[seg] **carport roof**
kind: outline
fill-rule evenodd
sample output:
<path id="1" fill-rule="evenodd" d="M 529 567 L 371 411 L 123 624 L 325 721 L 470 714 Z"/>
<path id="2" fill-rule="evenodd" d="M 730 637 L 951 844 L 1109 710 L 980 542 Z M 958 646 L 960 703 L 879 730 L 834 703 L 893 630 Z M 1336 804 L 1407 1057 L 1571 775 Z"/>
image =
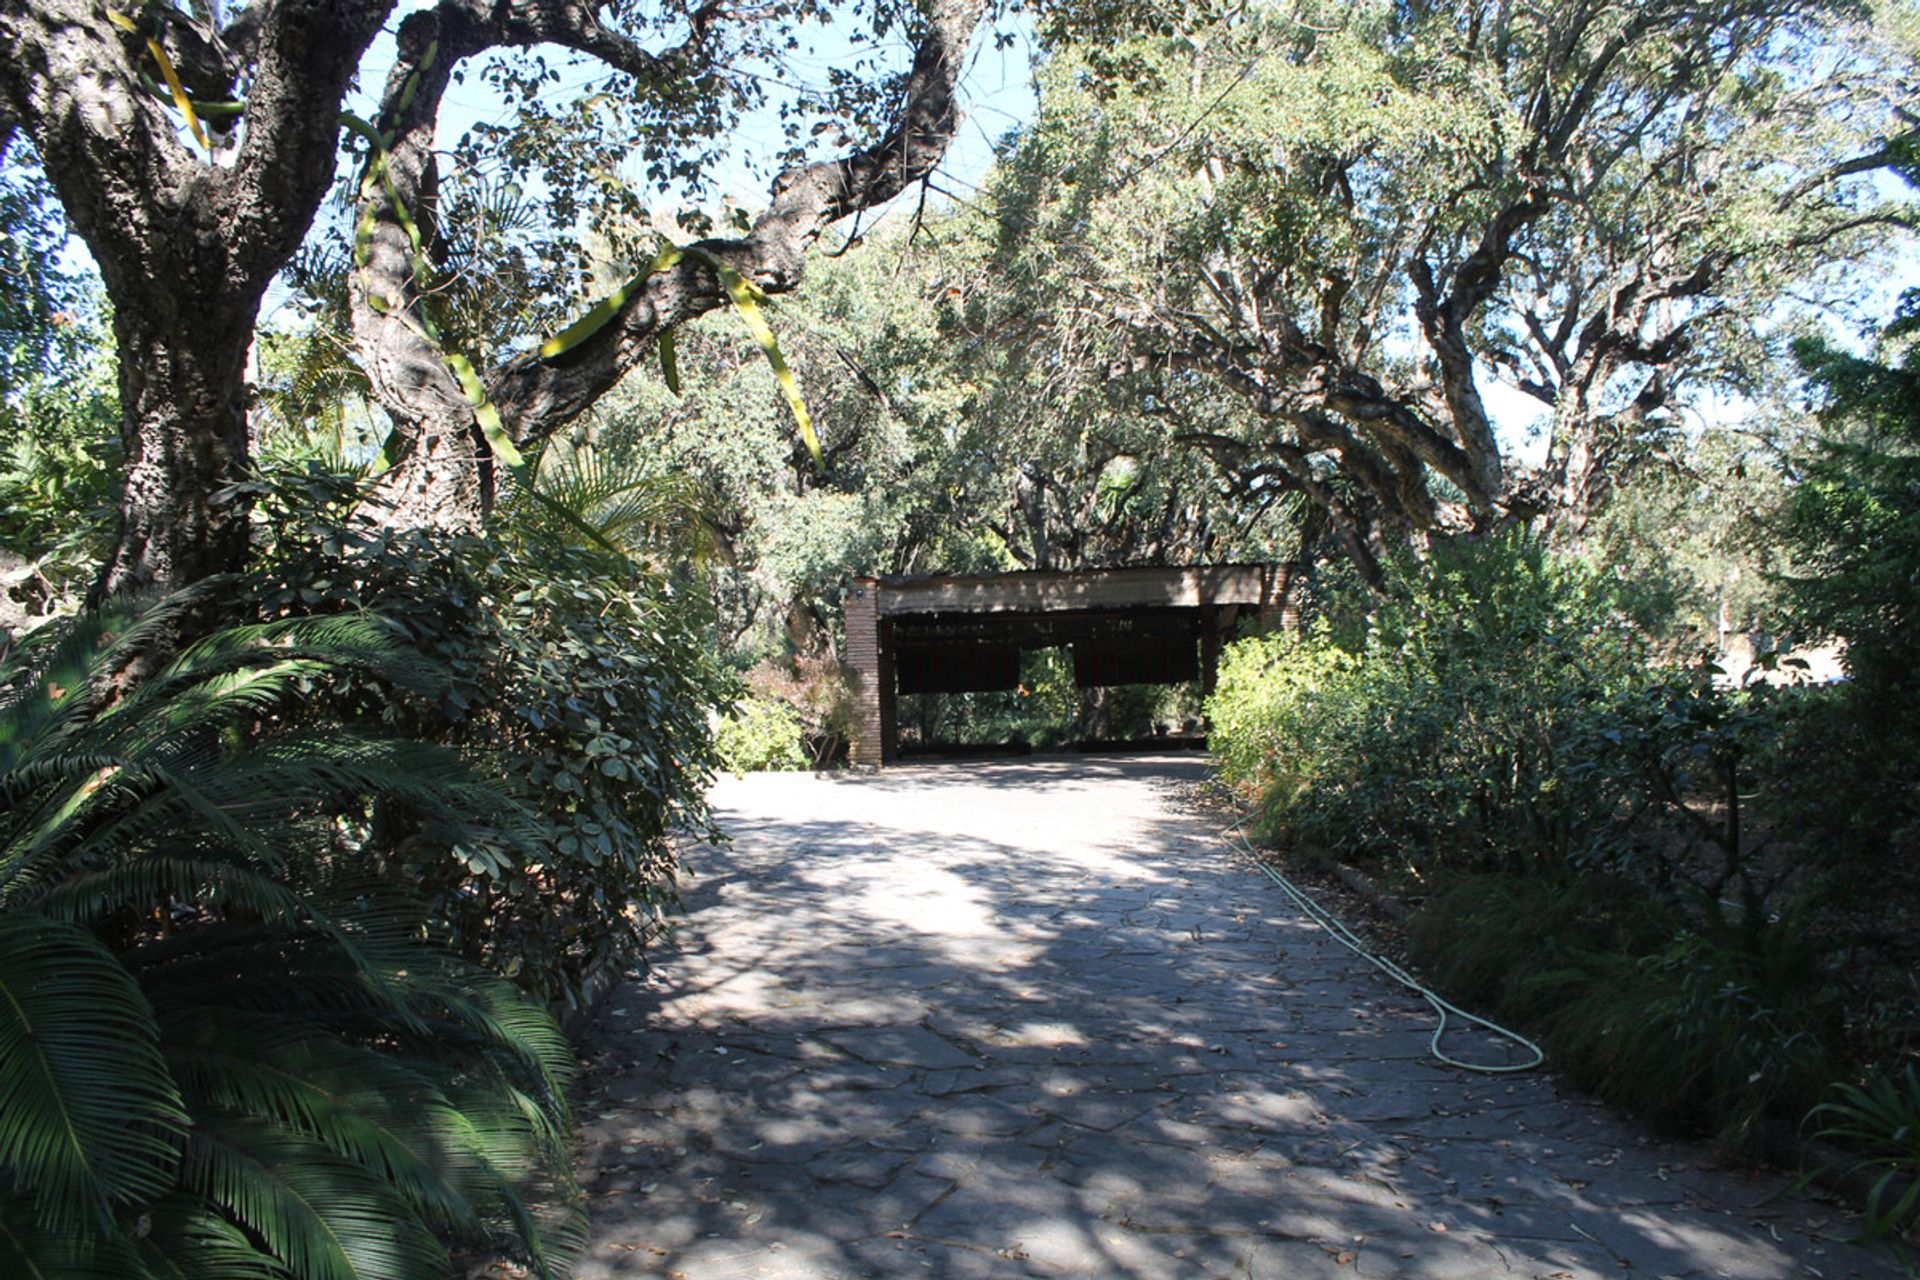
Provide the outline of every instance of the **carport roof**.
<path id="1" fill-rule="evenodd" d="M 1020 571 L 985 575 L 937 575 L 887 576 L 855 580 L 873 591 L 876 614 L 883 617 L 940 613 L 1043 613 L 1059 611 L 1235 605 L 1269 608 L 1279 605 L 1286 597 L 1287 573 L 1285 565 L 1236 565 Z"/>

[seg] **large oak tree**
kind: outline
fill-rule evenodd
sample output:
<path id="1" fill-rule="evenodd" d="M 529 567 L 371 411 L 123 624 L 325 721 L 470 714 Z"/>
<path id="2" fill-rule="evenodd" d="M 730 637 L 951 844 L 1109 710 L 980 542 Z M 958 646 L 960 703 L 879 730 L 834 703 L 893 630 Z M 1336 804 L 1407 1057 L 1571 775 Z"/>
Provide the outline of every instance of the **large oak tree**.
<path id="1" fill-rule="evenodd" d="M 1780 336 L 1796 318 L 1860 295 L 1877 251 L 1916 224 L 1911 207 L 1872 180 L 1913 138 L 1916 77 L 1911 7 L 1798 0 L 1586 0 L 1545 6 L 1508 1 L 1303 3 L 1241 6 L 1222 18 L 1171 15 L 1162 32 L 1121 45 L 1073 30 L 1043 77 L 1042 112 L 989 193 L 1003 236 L 1003 340 L 1050 351 L 1054 368 L 1078 363 L 1215 457 L 1253 489 L 1284 487 L 1315 503 L 1369 574 L 1386 539 L 1442 526 L 1538 517 L 1577 533 L 1622 464 L 1705 393 L 1747 393 L 1782 361 Z M 1497 381 L 1535 403 L 1551 437 L 1544 467 L 1519 464 L 1488 400 Z M 1225 393 L 1248 410 L 1239 425 L 1176 424 L 1181 405 L 1205 405 Z"/>
<path id="2" fill-rule="evenodd" d="M 768 294 L 794 288 L 810 245 L 838 218 L 880 205 L 927 175 L 960 122 L 955 89 L 983 0 L 933 0 L 925 6 L 863 5 L 869 41 L 905 39 L 907 66 L 865 77 L 838 67 L 826 92 L 796 99 L 791 110 L 848 124 L 847 145 L 824 159 L 793 149 L 763 213 L 633 288 L 605 325 L 552 360 L 529 352 L 462 377 L 460 353 L 445 349 L 431 314 L 436 255 L 437 131 L 449 84 L 482 74 L 538 124 L 579 109 L 541 100 L 554 83 L 542 70 L 491 69 L 487 54 L 555 47 L 596 60 L 605 75 L 591 90 L 620 107 L 630 135 L 598 139 L 612 175 L 628 151 L 653 175 L 686 177 L 721 153 L 798 24 L 827 10 L 809 0 L 739 8 L 717 4 L 591 5 L 575 0 L 443 0 L 406 15 L 365 150 L 352 298 L 361 363 L 396 427 L 381 508 L 390 521 L 459 523 L 477 518 L 491 489 L 493 458 L 474 405 L 491 405 L 510 443 L 526 449 L 590 405 L 680 322 L 725 303 L 722 268 Z M 246 553 L 246 510 L 220 495 L 245 473 L 249 449 L 246 363 L 263 294 L 300 249 L 337 175 L 348 94 L 394 8 L 392 0 L 262 0 L 229 11 L 211 0 L 177 7 L 154 0 L 121 13 L 100 0 L 5 0 L 0 9 L 0 130 L 29 138 L 75 230 L 92 252 L 113 303 L 127 464 L 119 536 L 99 588 L 171 587 L 238 566 Z M 568 235 L 571 191 L 553 203 Z"/>

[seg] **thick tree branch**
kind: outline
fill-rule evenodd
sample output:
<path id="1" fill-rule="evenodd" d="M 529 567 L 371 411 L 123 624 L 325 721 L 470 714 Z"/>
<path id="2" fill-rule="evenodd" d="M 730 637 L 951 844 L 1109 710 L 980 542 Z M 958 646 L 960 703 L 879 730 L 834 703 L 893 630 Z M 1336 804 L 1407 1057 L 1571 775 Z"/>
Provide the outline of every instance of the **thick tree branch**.
<path id="1" fill-rule="evenodd" d="M 932 172 L 960 125 L 957 84 L 969 43 L 984 9 L 983 0 L 936 0 L 905 86 L 895 126 L 875 145 L 842 158 L 789 171 L 776 181 L 772 203 L 743 239 L 709 239 L 698 246 L 771 293 L 787 292 L 798 284 L 806 251 L 834 220 L 886 202 Z M 526 355 L 488 377 L 488 389 L 519 439 L 540 439 L 586 409 L 650 352 L 660 334 L 722 304 L 725 298 L 710 267 L 691 255 L 638 288 L 613 321 L 577 347 L 550 361 Z"/>
<path id="2" fill-rule="evenodd" d="M 248 96 L 245 133 L 234 169 L 230 209 L 237 269 L 262 284 L 299 246 L 334 177 L 340 136 L 339 105 L 367 47 L 387 17 L 393 0 L 270 0 L 251 40 L 256 53 Z"/>

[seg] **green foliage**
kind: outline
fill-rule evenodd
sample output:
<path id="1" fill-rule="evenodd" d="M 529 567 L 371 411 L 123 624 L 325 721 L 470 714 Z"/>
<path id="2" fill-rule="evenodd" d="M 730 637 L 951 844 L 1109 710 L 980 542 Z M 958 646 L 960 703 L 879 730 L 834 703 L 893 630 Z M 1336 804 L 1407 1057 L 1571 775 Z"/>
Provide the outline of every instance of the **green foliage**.
<path id="1" fill-rule="evenodd" d="M 370 617 L 303 619 L 228 630 L 201 641 L 117 697 L 111 679 L 204 600 L 179 599 L 136 618 L 87 616 L 0 667 L 0 1255 L 9 1274 L 136 1277 L 202 1275 L 412 1280 L 455 1274 L 454 1249 L 512 1253 L 546 1276 L 564 1273 L 582 1228 L 565 1149 L 571 1052 L 546 1013 L 506 984 L 422 941 L 428 922 L 403 889 L 368 865 L 360 838 L 372 800 L 402 803 L 479 847 L 512 845 L 524 820 L 447 749 L 365 734 L 327 721 L 307 691 L 349 671 L 424 696 L 444 680 Z"/>
<path id="2" fill-rule="evenodd" d="M 1884 691 L 1911 689 L 1909 659 L 1920 647 L 1920 350 L 1911 340 L 1898 365 L 1840 353 L 1813 343 L 1798 350 L 1814 387 L 1825 399 L 1822 437 L 1796 461 L 1800 476 L 1779 513 L 1776 530 L 1795 559 L 1797 570 L 1786 582 L 1787 597 L 1802 625 L 1819 634 L 1845 637 L 1851 675 Z M 1920 329 L 1919 297 L 1907 328 Z"/>
<path id="3" fill-rule="evenodd" d="M 1267 818 L 1300 847 L 1398 867 L 1420 880 L 1440 871 L 1543 870 L 1594 860 L 1608 852 L 1618 795 L 1588 761 L 1566 759 L 1563 741 L 1590 708 L 1646 680 L 1643 648 L 1625 617 L 1619 583 L 1580 562 L 1551 554 L 1535 540 L 1515 532 L 1491 539 L 1436 542 L 1429 562 L 1407 573 L 1400 595 L 1387 599 L 1338 646 L 1334 630 L 1299 643 L 1264 638 L 1231 657 L 1209 712 L 1216 724 L 1215 748 L 1245 781 L 1266 777 Z"/>
<path id="4" fill-rule="evenodd" d="M 1910 1063 L 1901 1074 L 1878 1076 L 1862 1084 L 1835 1082 L 1827 1098 L 1810 1110 L 1807 1119 L 1815 1137 L 1843 1143 L 1864 1153 L 1860 1159 L 1847 1166 L 1848 1171 L 1873 1170 L 1879 1171 L 1868 1193 L 1868 1235 L 1920 1230 L 1920 1074 Z"/>
<path id="5" fill-rule="evenodd" d="M 1423 903 L 1411 926 L 1414 955 L 1444 990 L 1529 1030 L 1569 1078 L 1670 1128 L 1709 1131 L 1728 1149 L 1763 1150 L 1844 1070 L 1903 1051 L 1911 1034 L 1911 898 L 1903 868 L 1815 836 L 1802 817 L 1814 792 L 1840 808 L 1858 795 L 1835 784 L 1831 757 L 1808 754 L 1811 724 L 1858 732 L 1844 716 L 1852 689 L 1732 687 L 1713 666 L 1658 667 L 1639 623 L 1645 598 L 1582 562 L 1514 535 L 1435 547 L 1430 558 L 1362 620 L 1340 613 L 1308 638 L 1260 637 L 1232 649 L 1211 707 L 1223 772 L 1260 793 L 1271 832 L 1287 845 L 1397 869 Z M 1900 737 L 1844 750 L 1897 751 Z"/>
<path id="6" fill-rule="evenodd" d="M 448 536 L 425 530 L 375 530 L 350 523 L 358 483 L 315 466 L 267 475 L 255 487 L 264 531 L 259 568 L 249 583 L 250 607 L 269 618 L 352 609 L 376 610 L 406 644 L 450 675 L 446 685 L 426 695 L 400 696 L 377 681 L 335 680 L 328 696 L 347 715 L 372 717 L 412 737 L 486 754 L 498 786 L 537 816 L 538 848 L 506 852 L 470 846 L 421 815 L 392 807 L 379 814 L 374 843 L 386 866 L 416 885 L 453 948 L 547 1000 L 575 999 L 591 974 L 636 958 L 673 904 L 674 830 L 705 825 L 704 787 L 713 762 L 706 710 L 725 700 L 693 595 L 683 587 L 605 551 L 576 545 L 571 524 L 547 532 L 536 520 L 505 523 L 483 534 Z"/>
<path id="7" fill-rule="evenodd" d="M 112 504 L 121 462 L 116 364 L 101 307 L 86 308 L 77 301 L 56 327 L 47 358 L 21 366 L 13 383 L 0 385 L 0 548 L 26 564 L 1 563 L 0 595 L 11 591 L 13 604 L 0 600 L 0 617 L 46 615 L 72 609 L 90 583 L 112 533 Z"/>
<path id="8" fill-rule="evenodd" d="M 0 328 L 0 628 L 21 628 L 36 618 L 70 611 L 91 581 L 111 533 L 111 505 L 120 467 L 119 410 L 109 310 L 82 274 L 61 268 L 67 235 L 45 179 L 17 134 L 13 146 L 0 141 Z"/>
<path id="9" fill-rule="evenodd" d="M 717 573 L 723 633 L 743 662 L 819 658 L 832 650 L 846 580 L 868 573 L 989 572 L 1015 568 L 1258 558 L 1271 548 L 1262 531 L 1273 524 L 1291 552 L 1290 525 L 1247 510 L 1215 485 L 1205 457 L 1171 440 L 1172 422 L 1141 412 L 1137 400 L 1107 394 L 1097 367 L 1083 362 L 1063 370 L 1015 327 L 995 324 L 997 306 L 1018 310 L 1018 286 L 999 277 L 993 257 L 999 230 L 987 217 L 963 211 L 928 217 L 913 235 L 880 229 L 865 249 L 810 266 L 805 289 L 780 303 L 779 338 L 818 424 L 828 465 L 823 472 L 794 444 L 788 412 L 767 384 L 760 354 L 725 318 L 711 318 L 676 332 L 682 394 L 673 397 L 653 379 L 631 378 L 581 431 L 605 454 L 633 456 L 658 471 L 693 477 L 709 495 L 724 564 Z"/>
<path id="10" fill-rule="evenodd" d="M 1609 498 L 1581 539 L 1596 560 L 1621 567 L 1643 601 L 1635 620 L 1672 657 L 1684 662 L 1717 645 L 1722 631 L 1749 635 L 1778 633 L 1783 622 L 1776 576 L 1786 563 L 1775 540 L 1755 534 L 1757 518 L 1780 502 L 1786 489 L 1779 458 L 1771 443 L 1743 432 L 1710 430 L 1662 455 L 1637 460 L 1613 478 Z"/>
<path id="11" fill-rule="evenodd" d="M 834 659 L 798 656 L 789 663 L 765 660 L 746 672 L 745 682 L 751 701 L 778 702 L 796 718 L 800 740 L 808 764 L 823 769 L 844 756 L 854 734 L 859 709 L 853 674 Z"/>
<path id="12" fill-rule="evenodd" d="M 1799 1115 L 1831 1076 L 1834 1015 L 1819 958 L 1800 922 L 1775 923 L 1754 939 L 1725 928 L 1694 929 L 1679 913 L 1647 898 L 1642 884 L 1622 877 L 1585 873 L 1518 878 L 1501 873 L 1460 878 L 1416 916 L 1410 932 L 1411 955 L 1448 995 L 1528 1028 L 1564 1077 L 1673 1131 L 1711 1133 L 1726 1150 L 1763 1149 L 1774 1139 L 1766 1124 Z"/>
<path id="13" fill-rule="evenodd" d="M 1351 679 L 1358 665 L 1354 656 L 1334 642 L 1323 630 L 1307 637 L 1281 631 L 1245 638 L 1223 651 L 1214 692 L 1205 705 L 1211 728 L 1209 744 L 1223 775 L 1234 784 L 1271 797 L 1283 807 L 1310 783 L 1320 744 L 1331 740 L 1323 716 L 1337 716 L 1348 696 L 1342 683 Z"/>
<path id="14" fill-rule="evenodd" d="M 730 713 L 722 718 L 714 733 L 714 747 L 720 766 L 738 775 L 757 771 L 806 769 L 810 761 L 802 745 L 803 728 L 799 714 L 784 702 L 761 698 L 747 698 L 738 703 Z"/>

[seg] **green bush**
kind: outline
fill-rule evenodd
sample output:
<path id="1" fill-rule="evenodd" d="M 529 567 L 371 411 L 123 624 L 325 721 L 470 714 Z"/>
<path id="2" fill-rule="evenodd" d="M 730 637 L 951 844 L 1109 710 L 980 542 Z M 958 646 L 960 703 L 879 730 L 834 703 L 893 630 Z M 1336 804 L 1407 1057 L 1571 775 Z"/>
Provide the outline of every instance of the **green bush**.
<path id="1" fill-rule="evenodd" d="M 1221 772 L 1231 783 L 1267 794 L 1269 806 L 1285 806 L 1309 783 L 1341 727 L 1329 723 L 1355 698 L 1351 687 L 1358 661 L 1323 632 L 1304 637 L 1275 632 L 1246 638 L 1229 646 L 1222 655 L 1214 692 L 1205 705 L 1210 724 L 1209 745 Z"/>
<path id="2" fill-rule="evenodd" d="M 1603 858 L 1617 841 L 1621 800 L 1610 777 L 1587 761 L 1567 759 L 1562 746 L 1582 717 L 1648 680 L 1645 652 L 1622 607 L 1620 584 L 1580 561 L 1552 555 L 1535 539 L 1516 533 L 1482 540 L 1457 539 L 1436 544 L 1428 561 L 1402 574 L 1396 595 L 1378 604 L 1362 636 L 1338 648 L 1325 633 L 1297 643 L 1269 637 L 1235 646 L 1209 710 L 1215 726 L 1214 747 L 1233 777 L 1264 781 L 1267 824 L 1297 847 L 1400 869 L 1420 881 L 1449 871 L 1545 871 Z"/>
<path id="3" fill-rule="evenodd" d="M 1771 923 L 1755 936 L 1723 924 L 1701 927 L 1649 900 L 1636 882 L 1591 874 L 1521 878 L 1496 873 L 1460 879 L 1417 914 L 1409 932 L 1413 960 L 1449 995 L 1524 1027 L 1541 1043 L 1561 1076 L 1674 1132 L 1708 1132 L 1727 1151 L 1763 1149 L 1813 1101 L 1836 1067 L 1830 1049 L 1838 1033 L 1818 949 L 1798 921 Z"/>
<path id="4" fill-rule="evenodd" d="M 825 768 L 844 757 L 853 735 L 859 707 L 852 673 L 833 658 L 800 656 L 788 662 L 762 661 L 746 672 L 744 679 L 750 701 L 778 702 L 797 717 L 798 737 L 805 758 L 802 764 L 772 763 L 752 767 L 767 768 Z M 729 758 L 726 746 L 720 745 L 722 765 L 737 772 L 746 771 Z M 717 731 L 721 737 L 730 732 L 724 724 Z"/>
<path id="5" fill-rule="evenodd" d="M 74 610 L 90 585 L 113 535 L 121 459 L 115 361 L 103 303 L 60 331 L 49 360 L 14 366 L 17 380 L 6 383 L 0 399 L 0 552 L 0 563 L 17 555 L 25 564 L 1 581 L 0 620 L 12 615 L 46 616 Z M 0 352 L 0 365 L 6 365 L 8 352 Z"/>
<path id="6" fill-rule="evenodd" d="M 707 710 L 725 701 L 725 685 L 702 635 L 690 592 L 620 557 L 508 522 L 474 536 L 369 529 L 349 519 L 361 492 L 355 481 L 313 467 L 269 476 L 253 486 L 266 538 L 248 588 L 251 607 L 267 619 L 352 608 L 378 612 L 400 639 L 452 677 L 433 697 L 422 697 L 354 678 L 331 681 L 327 697 L 343 717 L 368 717 L 400 732 L 484 758 L 502 792 L 523 804 L 543 827 L 536 849 L 512 857 L 469 847 L 403 805 L 384 806 L 370 835 L 370 857 L 419 886 L 438 926 L 462 955 L 508 976 L 544 1000 L 576 999 L 593 974 L 637 957 L 674 903 L 675 831 L 706 828 L 705 790 L 714 760 Z"/>
<path id="7" fill-rule="evenodd" d="M 721 719 L 714 732 L 714 747 L 720 766 L 738 775 L 756 771 L 799 770 L 809 767 L 808 757 L 802 746 L 803 727 L 799 714 L 784 702 L 758 698 L 747 698 L 738 703 L 731 713 Z"/>
<path id="8" fill-rule="evenodd" d="M 510 985 L 423 941 L 431 930 L 407 883 L 382 876 L 363 857 L 368 806 L 378 798 L 404 803 L 477 849 L 512 847 L 531 825 L 448 749 L 365 733 L 328 719 L 309 691 L 349 671 L 424 695 L 445 681 L 370 618 L 298 620 L 226 631 L 200 642 L 114 699 L 108 679 L 180 625 L 182 600 L 127 627 L 123 618 L 82 617 L 57 643 L 45 638 L 0 670 L 0 1099 L 0 1270 L 9 1275 L 81 1277 L 298 1276 L 306 1280 L 416 1280 L 457 1275 L 456 1252 L 512 1253 L 544 1274 L 562 1273 L 584 1234 L 567 1152 L 571 1051 L 548 1015 Z"/>

